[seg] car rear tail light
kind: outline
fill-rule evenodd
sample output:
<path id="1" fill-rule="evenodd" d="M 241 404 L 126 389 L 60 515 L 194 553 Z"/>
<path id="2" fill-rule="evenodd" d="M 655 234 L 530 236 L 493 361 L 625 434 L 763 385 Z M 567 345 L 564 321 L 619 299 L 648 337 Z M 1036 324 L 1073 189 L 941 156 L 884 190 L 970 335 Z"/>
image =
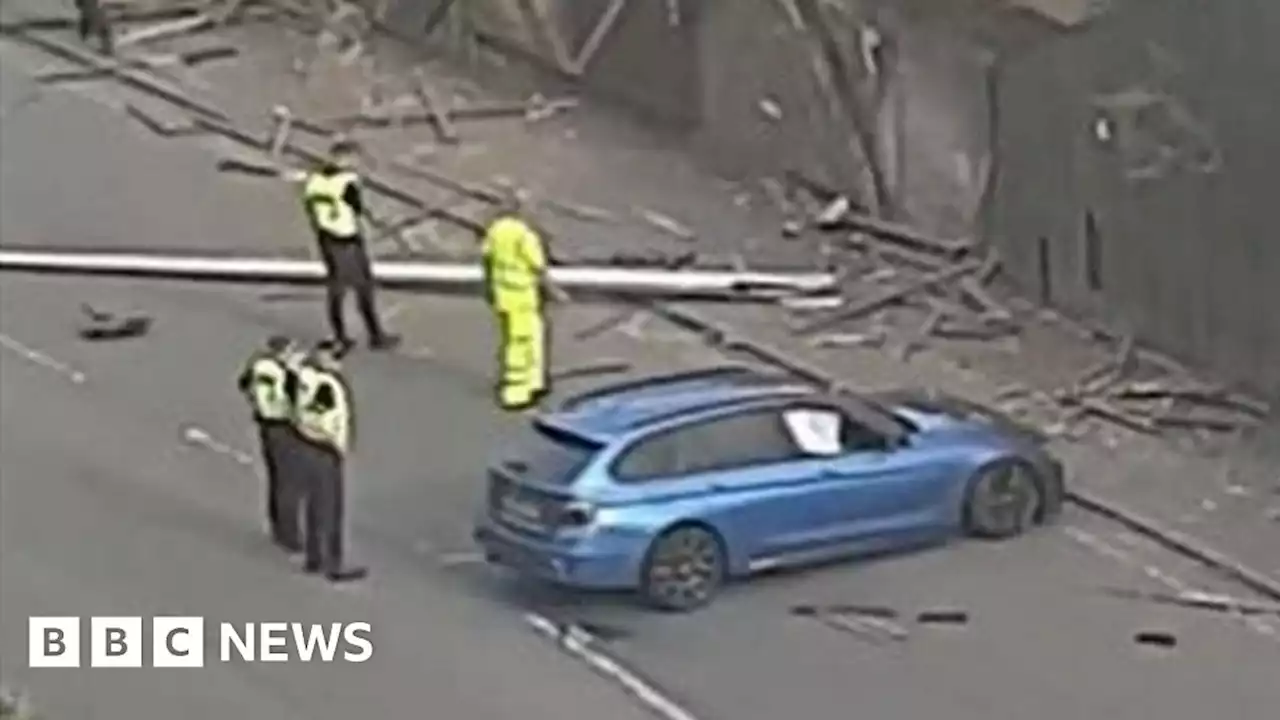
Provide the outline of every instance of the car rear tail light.
<path id="1" fill-rule="evenodd" d="M 590 525 L 596 516 L 596 508 L 588 503 L 573 502 L 567 505 L 560 511 L 558 524 L 562 527 L 584 527 Z"/>

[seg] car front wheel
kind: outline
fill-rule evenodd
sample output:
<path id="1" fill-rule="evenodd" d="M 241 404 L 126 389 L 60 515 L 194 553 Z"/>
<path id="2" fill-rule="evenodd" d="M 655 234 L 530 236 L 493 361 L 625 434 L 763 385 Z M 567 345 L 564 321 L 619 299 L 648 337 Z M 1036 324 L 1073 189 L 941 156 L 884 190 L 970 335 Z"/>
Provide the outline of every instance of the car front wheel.
<path id="1" fill-rule="evenodd" d="M 725 556 L 719 538 L 708 529 L 699 526 L 687 525 L 669 529 L 656 539 L 650 549 L 643 568 L 642 593 L 651 605 L 667 611 L 687 612 L 708 604 L 715 596 L 724 582 L 725 572 Z"/>
<path id="2" fill-rule="evenodd" d="M 1019 535 L 1034 524 L 1043 500 L 1042 486 L 1033 467 L 1024 462 L 1013 460 L 1003 460 L 991 464 L 980 470 L 971 482 L 965 509 L 965 526 L 971 534 L 981 537 L 1001 539 Z"/>

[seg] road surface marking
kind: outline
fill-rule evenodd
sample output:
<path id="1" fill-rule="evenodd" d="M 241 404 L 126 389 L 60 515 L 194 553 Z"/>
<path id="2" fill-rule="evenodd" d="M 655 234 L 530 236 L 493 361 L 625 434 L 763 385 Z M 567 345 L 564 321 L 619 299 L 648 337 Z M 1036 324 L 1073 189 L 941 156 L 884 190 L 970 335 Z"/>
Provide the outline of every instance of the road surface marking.
<path id="1" fill-rule="evenodd" d="M 665 696 L 662 692 L 609 657 L 594 649 L 596 638 L 582 628 L 572 625 L 562 626 L 537 613 L 526 613 L 525 620 L 536 632 L 553 641 L 567 653 L 583 662 L 600 675 L 619 684 L 650 710 L 666 720 L 698 720 L 698 718 Z"/>
<path id="2" fill-rule="evenodd" d="M 251 467 L 255 465 L 254 458 L 250 455 L 218 440 L 205 430 L 197 426 L 191 425 L 183 429 L 182 438 L 185 443 L 192 446 L 201 447 L 230 458 L 239 464 Z"/>
<path id="3" fill-rule="evenodd" d="M 476 564 L 484 562 L 484 553 L 473 551 L 465 551 L 459 552 L 444 553 L 437 556 L 437 560 L 443 567 L 454 567 L 472 564 Z"/>
<path id="4" fill-rule="evenodd" d="M 1063 531 L 1071 539 L 1101 555 L 1117 561 L 1128 568 L 1140 570 L 1144 575 L 1180 595 L 1189 596 L 1210 594 L 1197 590 L 1179 578 L 1154 565 L 1137 561 L 1130 555 L 1103 540 L 1097 536 L 1082 529 L 1067 525 Z M 1280 633 L 1273 625 L 1262 618 L 1241 613 L 1227 613 L 1230 617 L 1238 619 L 1259 635 L 1280 641 Z M 1118 534 L 1117 539 L 1131 547 L 1137 548 L 1138 543 L 1122 534 Z"/>
<path id="5" fill-rule="evenodd" d="M 0 334 L 0 345 L 29 361 L 53 371 L 65 377 L 75 384 L 83 384 L 86 380 L 85 374 L 39 351 L 25 345 L 4 334 Z"/>
<path id="6" fill-rule="evenodd" d="M 1093 534 L 1073 526 L 1066 526 L 1063 533 L 1081 545 L 1090 549 L 1102 556 L 1112 559 L 1128 567 L 1134 567 L 1134 561 L 1131 555 L 1110 544 Z"/>

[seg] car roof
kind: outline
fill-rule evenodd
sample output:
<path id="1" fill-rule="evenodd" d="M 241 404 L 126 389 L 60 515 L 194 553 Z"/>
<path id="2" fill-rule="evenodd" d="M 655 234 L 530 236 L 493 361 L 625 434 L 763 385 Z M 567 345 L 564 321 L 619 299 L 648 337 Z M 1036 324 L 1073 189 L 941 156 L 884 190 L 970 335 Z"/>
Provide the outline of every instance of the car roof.
<path id="1" fill-rule="evenodd" d="M 674 374 L 648 376 L 635 380 L 601 386 L 567 399 L 557 410 L 543 416 L 543 422 L 599 443 L 607 443 L 672 421 L 726 413 L 734 410 L 786 404 L 798 399 L 809 399 L 836 404 L 854 419 L 889 437 L 900 437 L 905 430 L 898 420 L 871 399 L 846 391 L 831 391 L 788 376 L 739 365 L 725 365 Z"/>

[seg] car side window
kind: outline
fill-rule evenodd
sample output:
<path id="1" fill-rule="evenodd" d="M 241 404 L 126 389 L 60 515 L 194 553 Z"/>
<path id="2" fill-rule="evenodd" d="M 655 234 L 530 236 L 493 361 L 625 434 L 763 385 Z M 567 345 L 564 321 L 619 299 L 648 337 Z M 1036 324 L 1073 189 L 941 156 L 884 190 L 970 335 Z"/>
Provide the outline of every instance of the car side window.
<path id="1" fill-rule="evenodd" d="M 640 482 L 679 475 L 678 453 L 679 431 L 661 433 L 641 440 L 623 453 L 614 466 L 613 472 L 617 479 L 624 482 Z"/>
<path id="2" fill-rule="evenodd" d="M 804 458 L 805 456 L 785 428 L 781 413 L 775 410 L 740 413 L 679 427 L 642 440 L 625 452 L 614 465 L 613 472 L 620 482 L 635 482 L 707 472 L 718 471 Z"/>
<path id="3" fill-rule="evenodd" d="M 785 410 L 783 417 L 785 426 L 798 447 L 807 455 L 822 457 L 830 457 L 842 454 L 844 450 L 843 436 L 845 423 L 842 414 L 834 409 L 815 407 L 799 407 Z"/>
<path id="4" fill-rule="evenodd" d="M 687 474 L 718 471 L 798 459 L 805 456 L 785 428 L 781 413 L 772 409 L 740 413 L 697 424 L 680 433 L 680 471 Z"/>
<path id="5" fill-rule="evenodd" d="M 867 452 L 877 452 L 886 450 L 886 440 L 884 436 L 869 427 L 845 417 L 843 421 L 841 436 L 841 443 L 846 453 Z"/>
<path id="6" fill-rule="evenodd" d="M 849 418 L 846 414 L 835 408 L 818 406 L 804 406 L 787 409 L 783 414 L 786 429 L 799 447 L 807 456 L 830 457 L 848 453 L 879 451 L 885 448 L 884 439 L 880 434 L 860 423 Z"/>

